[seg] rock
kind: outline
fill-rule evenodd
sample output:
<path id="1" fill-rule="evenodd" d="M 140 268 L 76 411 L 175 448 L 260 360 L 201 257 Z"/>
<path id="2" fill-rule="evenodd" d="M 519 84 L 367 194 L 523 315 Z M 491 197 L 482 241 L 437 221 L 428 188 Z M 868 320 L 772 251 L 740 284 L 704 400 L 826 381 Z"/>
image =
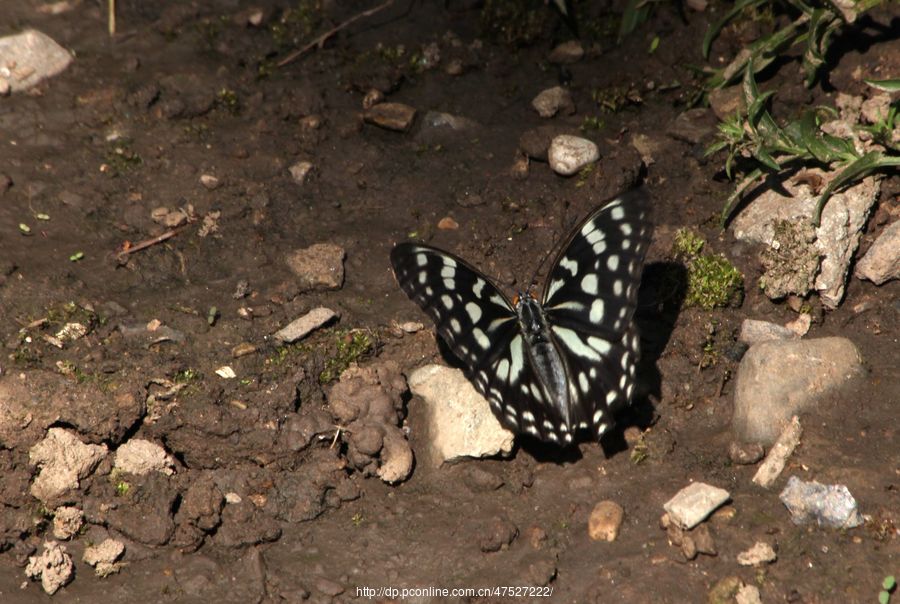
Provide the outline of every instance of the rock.
<path id="1" fill-rule="evenodd" d="M 797 337 L 801 337 L 807 334 L 812 323 L 812 316 L 808 313 L 801 313 L 796 319 L 785 324 L 785 328 L 792 332 Z"/>
<path id="2" fill-rule="evenodd" d="M 579 137 L 568 135 L 559 135 L 552 140 L 548 151 L 548 159 L 550 166 L 556 173 L 566 176 L 574 174 L 583 168 L 599 159 L 599 150 L 596 144 L 589 140 Z"/>
<path id="3" fill-rule="evenodd" d="M 788 509 L 795 524 L 804 524 L 814 521 L 820 526 L 839 529 L 853 528 L 862 524 L 863 520 L 858 511 L 856 502 L 845 485 L 826 485 L 813 481 L 806 482 L 792 475 L 785 488 L 778 497 Z"/>
<path id="4" fill-rule="evenodd" d="M 300 161 L 290 166 L 289 172 L 293 180 L 296 184 L 304 184 L 308 179 L 311 174 L 314 167 L 312 163 L 308 161 Z"/>
<path id="5" fill-rule="evenodd" d="M 736 112 L 745 108 L 744 96 L 741 84 L 725 88 L 717 89 L 710 91 L 708 95 L 710 106 L 718 119 L 723 122 L 733 117 Z"/>
<path id="6" fill-rule="evenodd" d="M 337 245 L 325 243 L 319 243 L 303 249 L 296 250 L 287 256 L 286 261 L 290 269 L 298 278 L 298 284 L 301 291 L 338 289 L 342 286 L 344 278 L 344 270 L 343 263 L 345 256 L 345 252 L 343 248 Z"/>
<path id="7" fill-rule="evenodd" d="M 61 587 L 70 582 L 74 575 L 74 566 L 71 556 L 66 552 L 66 548 L 54 541 L 46 541 L 44 545 L 44 551 L 39 555 L 29 557 L 27 566 L 25 571 L 27 576 L 32 579 L 40 579 L 43 588 L 46 593 L 52 595 Z"/>
<path id="8" fill-rule="evenodd" d="M 736 595 L 744 585 L 738 576 L 728 576 L 718 581 L 710 590 L 707 595 L 707 602 L 710 604 L 732 604 Z"/>
<path id="9" fill-rule="evenodd" d="M 858 278 L 870 280 L 878 286 L 890 280 L 900 278 L 900 220 L 897 220 L 883 231 L 878 237 L 861 260 L 856 265 L 855 274 Z"/>
<path id="10" fill-rule="evenodd" d="M 732 441 L 729 446 L 729 459 L 734 463 L 738 465 L 751 465 L 756 463 L 763 458 L 765 451 L 764 447 L 758 443 L 740 443 L 736 441 Z"/>
<path id="11" fill-rule="evenodd" d="M 27 90 L 43 80 L 56 76 L 67 68 L 73 60 L 72 55 L 47 35 L 34 29 L 28 29 L 20 33 L 0 38 L 0 56 L 4 70 L 9 70 L 8 74 L 0 74 L 0 80 L 4 80 L 12 92 Z"/>
<path id="12" fill-rule="evenodd" d="M 487 553 L 496 552 L 506 548 L 513 542 L 518 535 L 518 529 L 512 522 L 505 518 L 497 516 L 491 519 L 488 524 L 480 541 L 480 547 L 481 551 Z"/>
<path id="13" fill-rule="evenodd" d="M 209 174 L 203 174 L 199 177 L 199 181 L 204 188 L 211 191 L 216 189 L 220 186 L 221 182 L 216 176 Z"/>
<path id="14" fill-rule="evenodd" d="M 757 542 L 749 549 L 737 555 L 737 563 L 743 566 L 759 566 L 773 562 L 778 558 L 772 546 L 765 542 Z"/>
<path id="15" fill-rule="evenodd" d="M 655 163 L 655 156 L 663 152 L 663 146 L 661 142 L 648 135 L 639 133 L 635 133 L 631 138 L 631 145 L 639 154 L 644 165 L 649 166 Z"/>
<path id="16" fill-rule="evenodd" d="M 874 124 L 887 118 L 891 108 L 891 96 L 887 93 L 879 93 L 862 102 L 860 109 L 860 116 L 863 121 L 869 124 Z"/>
<path id="17" fill-rule="evenodd" d="M 712 139 L 715 134 L 717 125 L 716 116 L 707 108 L 696 108 L 685 111 L 677 116 L 667 130 L 667 134 L 676 139 L 692 144 L 699 144 Z"/>
<path id="18" fill-rule="evenodd" d="M 408 131 L 413 122 L 417 109 L 401 103 L 387 102 L 383 102 L 375 105 L 364 112 L 364 120 L 368 123 L 390 130 L 402 132 Z"/>
<path id="19" fill-rule="evenodd" d="M 811 407 L 826 393 L 835 389 L 863 370 L 859 352 L 850 340 L 843 338 L 832 337 L 800 341 L 775 341 L 763 342 L 750 347 L 739 365 L 736 378 L 732 427 L 737 438 L 749 442 L 758 442 L 768 445 L 772 444 L 793 416 Z"/>
<path id="20" fill-rule="evenodd" d="M 169 476 L 175 474 L 175 461 L 161 446 L 149 441 L 140 439 L 131 439 L 119 447 L 115 453 L 114 467 L 121 471 L 137 475 L 143 475 L 152 472 L 159 472 Z"/>
<path id="21" fill-rule="evenodd" d="M 158 224 L 170 229 L 180 227 L 188 221 L 188 214 L 183 209 L 172 209 L 162 206 L 153 209 L 151 212 L 151 219 Z"/>
<path id="22" fill-rule="evenodd" d="M 81 509 L 68 506 L 61 506 L 54 509 L 53 518 L 53 534 L 57 539 L 64 540 L 68 540 L 78 534 L 84 523 L 84 515 Z"/>
<path id="23" fill-rule="evenodd" d="M 339 315 L 332 310 L 324 307 L 320 307 L 312 310 L 302 317 L 296 319 L 272 335 L 279 341 L 285 343 L 293 343 L 305 337 L 313 331 L 329 322 Z"/>
<path id="24" fill-rule="evenodd" d="M 820 266 L 820 251 L 815 247 L 816 235 L 814 227 L 807 222 L 797 222 L 781 221 L 774 224 L 772 242 L 760 254 L 760 261 L 765 271 L 758 284 L 770 299 L 777 300 L 787 297 L 800 299 L 813 289 Z"/>
<path id="25" fill-rule="evenodd" d="M 738 341 L 752 345 L 760 342 L 778 340 L 791 340 L 797 338 L 796 334 L 788 328 L 766 321 L 745 319 L 742 323 Z"/>
<path id="26" fill-rule="evenodd" d="M 575 113 L 575 105 L 570 93 L 567 89 L 560 86 L 556 86 L 542 91 L 532 101 L 532 106 L 542 118 L 549 118 L 554 116 L 560 111 L 568 115 Z"/>
<path id="27" fill-rule="evenodd" d="M 548 57 L 548 62 L 555 64 L 569 64 L 577 62 L 582 59 L 585 53 L 583 46 L 578 40 L 570 40 L 559 44 L 552 50 Z"/>
<path id="28" fill-rule="evenodd" d="M 366 475 L 376 475 L 384 481 L 393 484 L 406 479 L 411 473 L 414 460 L 412 450 L 399 425 L 402 417 L 403 397 L 407 390 L 406 382 L 395 362 L 388 361 L 363 367 L 352 367 L 342 373 L 339 382 L 330 389 L 327 396 L 330 408 L 337 424 L 346 427 L 344 433 L 347 444 L 347 459 L 350 465 Z"/>
<path id="29" fill-rule="evenodd" d="M 735 604 L 762 604 L 759 588 L 753 585 L 749 585 L 743 584 L 738 590 L 734 597 Z"/>
<path id="30" fill-rule="evenodd" d="M 680 490 L 677 494 L 664 504 L 664 508 L 669 515 L 670 520 L 683 529 L 691 529 L 709 516 L 717 508 L 730 498 L 728 491 L 700 482 L 695 482 Z"/>
<path id="31" fill-rule="evenodd" d="M 451 217 L 447 216 L 438 221 L 437 228 L 440 230 L 458 230 L 459 226 L 458 222 Z"/>
<path id="32" fill-rule="evenodd" d="M 488 401 L 477 392 L 460 370 L 437 365 L 428 365 L 416 370 L 409 375 L 408 382 L 412 392 L 423 399 L 430 433 L 431 456 L 436 465 L 471 457 L 477 458 L 509 453 L 512 449 L 515 435 L 501 426 L 492 413 Z"/>
<path id="33" fill-rule="evenodd" d="M 44 503 L 49 504 L 69 491 L 79 488 L 81 480 L 90 475 L 96 467 L 106 456 L 108 452 L 106 445 L 85 445 L 71 432 L 61 428 L 50 428 L 45 439 L 32 447 L 29 453 L 29 459 L 32 464 L 41 468 L 30 489 L 31 494 Z"/>
<path id="34" fill-rule="evenodd" d="M 844 292 L 844 280 L 870 210 L 878 195 L 879 181 L 874 177 L 868 177 L 853 185 L 839 190 L 828 201 L 823 212 L 820 226 L 814 230 L 815 241 L 807 244 L 806 251 L 795 249 L 780 259 L 780 264 L 768 269 L 762 281 L 768 291 L 783 274 L 799 274 L 812 281 L 824 304 L 834 309 L 842 299 Z M 817 169 L 808 169 L 782 183 L 786 192 L 783 196 L 778 189 L 766 189 L 737 215 L 732 223 L 735 237 L 741 241 L 784 247 L 782 239 L 791 234 L 785 233 L 784 225 L 800 225 L 809 223 L 819 196 L 819 191 L 837 177 L 837 172 L 826 173 Z M 812 255 L 820 259 L 818 270 L 810 270 L 809 266 Z M 808 291 L 791 291 L 799 295 L 805 295 Z M 781 288 L 782 293 L 793 288 Z M 794 257 L 800 262 L 791 262 Z"/>
<path id="35" fill-rule="evenodd" d="M 803 431 L 798 418 L 794 416 L 774 444 L 765 460 L 753 477 L 753 482 L 764 488 L 770 487 L 781 473 L 788 459 L 800 441 Z"/>
<path id="36" fill-rule="evenodd" d="M 500 476 L 474 465 L 467 468 L 465 474 L 466 478 L 465 483 L 473 492 L 489 492 L 494 491 L 503 486 L 504 481 Z"/>
<path id="37" fill-rule="evenodd" d="M 591 513 L 588 522 L 588 533 L 591 539 L 597 541 L 604 541 L 611 542 L 616 540 L 622 523 L 624 519 L 624 510 L 620 505 L 612 501 L 607 500 L 597 503 Z"/>
<path id="38" fill-rule="evenodd" d="M 697 553 L 712 556 L 717 556 L 717 550 L 712 533 L 708 526 L 704 524 L 697 527 L 691 532 L 691 536 L 695 545 Z"/>
<path id="39" fill-rule="evenodd" d="M 85 563 L 94 568 L 97 575 L 102 578 L 118 572 L 122 565 L 116 561 L 124 554 L 125 548 L 124 542 L 109 538 L 99 544 L 85 548 L 82 559 Z"/>

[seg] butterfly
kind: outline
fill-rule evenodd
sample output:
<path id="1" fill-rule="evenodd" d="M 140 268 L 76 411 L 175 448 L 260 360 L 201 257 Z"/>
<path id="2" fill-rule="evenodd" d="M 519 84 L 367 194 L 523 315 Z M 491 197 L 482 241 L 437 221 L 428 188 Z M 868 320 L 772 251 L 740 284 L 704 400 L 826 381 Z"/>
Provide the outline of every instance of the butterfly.
<path id="1" fill-rule="evenodd" d="M 495 417 L 506 429 L 560 445 L 572 443 L 579 431 L 590 431 L 597 440 L 612 426 L 615 413 L 629 403 L 635 384 L 636 364 L 639 352 L 639 336 L 633 322 L 643 263 L 652 233 L 648 195 L 640 188 L 621 194 L 587 216 L 571 233 L 551 265 L 540 299 L 535 298 L 530 288 L 509 299 L 492 280 L 454 254 L 426 245 L 409 242 L 396 245 L 389 256 L 401 289 L 433 319 L 437 332 L 462 363 L 465 376 L 488 401 Z"/>

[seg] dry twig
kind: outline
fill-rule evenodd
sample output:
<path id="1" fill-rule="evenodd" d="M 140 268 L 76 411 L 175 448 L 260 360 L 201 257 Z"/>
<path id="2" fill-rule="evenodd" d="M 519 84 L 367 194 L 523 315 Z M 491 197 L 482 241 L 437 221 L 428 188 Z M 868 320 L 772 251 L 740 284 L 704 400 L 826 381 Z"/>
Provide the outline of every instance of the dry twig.
<path id="1" fill-rule="evenodd" d="M 292 62 L 306 53 L 315 47 L 321 49 L 326 41 L 334 34 L 344 29 L 359 19 L 370 16 L 384 9 L 393 4 L 394 0 L 388 0 L 383 3 L 375 7 L 362 12 L 346 20 L 317 38 L 300 49 L 290 54 L 277 63 L 277 67 L 282 67 Z"/>

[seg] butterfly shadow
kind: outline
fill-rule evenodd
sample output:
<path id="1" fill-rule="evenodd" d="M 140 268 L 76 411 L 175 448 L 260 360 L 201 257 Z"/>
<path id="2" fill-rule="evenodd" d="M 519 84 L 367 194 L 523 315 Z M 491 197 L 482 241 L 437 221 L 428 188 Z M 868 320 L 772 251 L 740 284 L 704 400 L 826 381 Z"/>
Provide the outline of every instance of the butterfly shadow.
<path id="1" fill-rule="evenodd" d="M 626 428 L 634 426 L 642 431 L 655 424 L 659 417 L 652 401 L 660 399 L 662 376 L 656 364 L 667 346 L 684 302 L 687 291 L 687 269 L 683 264 L 668 261 L 651 263 L 645 266 L 634 319 L 641 335 L 641 355 L 637 369 L 637 386 L 630 406 L 623 410 L 618 417 L 616 427 L 601 439 L 601 445 L 607 458 L 628 449 L 624 434 Z"/>

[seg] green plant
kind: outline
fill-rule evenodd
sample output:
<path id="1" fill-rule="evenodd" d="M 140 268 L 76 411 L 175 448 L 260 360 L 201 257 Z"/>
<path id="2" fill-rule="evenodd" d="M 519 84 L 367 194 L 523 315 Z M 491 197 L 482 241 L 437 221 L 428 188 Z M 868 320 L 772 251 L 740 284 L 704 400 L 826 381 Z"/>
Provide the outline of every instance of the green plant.
<path id="1" fill-rule="evenodd" d="M 852 140 L 822 132 L 823 116 L 836 116 L 833 108 L 820 107 L 806 110 L 799 118 L 788 123 L 783 127 L 779 126 L 767 108 L 767 100 L 774 95 L 774 91 L 760 93 L 751 68 L 744 73 L 742 89 L 746 110 L 737 112 L 729 119 L 719 124 L 718 140 L 707 148 L 707 156 L 727 148 L 725 171 L 729 178 L 733 178 L 735 163 L 742 158 L 751 160 L 757 166 L 748 171 L 741 182 L 726 200 L 721 217 L 723 226 L 732 214 L 742 194 L 765 173 L 779 174 L 785 171 L 796 171 L 809 163 L 838 168 L 838 173 L 822 192 L 813 215 L 813 224 L 818 226 L 825 203 L 837 189 L 861 179 L 875 171 L 900 166 L 900 150 L 895 146 L 886 146 L 883 151 L 875 147 L 863 153 L 857 150 Z M 899 125 L 896 104 L 882 122 L 873 126 L 876 132 L 891 132 Z"/>
<path id="2" fill-rule="evenodd" d="M 361 330 L 338 331 L 336 343 L 336 350 L 334 355 L 326 359 L 324 368 L 319 375 L 320 384 L 326 384 L 340 377 L 341 373 L 362 356 L 372 350 L 374 346 L 374 338 L 369 332 Z"/>
<path id="3" fill-rule="evenodd" d="M 889 604 L 891 598 L 891 594 L 896 590 L 897 583 L 893 574 L 885 577 L 882 583 L 882 589 L 879 593 L 878 598 L 879 604 Z"/>
<path id="4" fill-rule="evenodd" d="M 678 229 L 673 244 L 673 254 L 687 264 L 687 291 L 684 302 L 685 306 L 697 306 L 706 310 L 725 306 L 741 300 L 743 291 L 743 276 L 722 254 L 699 254 L 705 244 L 703 238 L 687 229 Z"/>
<path id="5" fill-rule="evenodd" d="M 790 23 L 771 33 L 761 37 L 740 51 L 734 59 L 725 67 L 711 72 L 706 85 L 708 89 L 722 88 L 736 81 L 747 74 L 755 74 L 764 69 L 787 50 L 797 44 L 805 44 L 802 62 L 807 88 L 815 82 L 819 68 L 823 65 L 834 33 L 845 25 L 853 22 L 861 14 L 883 3 L 886 0 L 859 0 L 851 6 L 830 0 L 739 0 L 732 8 L 708 28 L 702 44 L 703 57 L 708 59 L 713 41 L 717 38 L 726 25 L 742 14 L 779 5 L 787 8 L 796 15 Z"/>

